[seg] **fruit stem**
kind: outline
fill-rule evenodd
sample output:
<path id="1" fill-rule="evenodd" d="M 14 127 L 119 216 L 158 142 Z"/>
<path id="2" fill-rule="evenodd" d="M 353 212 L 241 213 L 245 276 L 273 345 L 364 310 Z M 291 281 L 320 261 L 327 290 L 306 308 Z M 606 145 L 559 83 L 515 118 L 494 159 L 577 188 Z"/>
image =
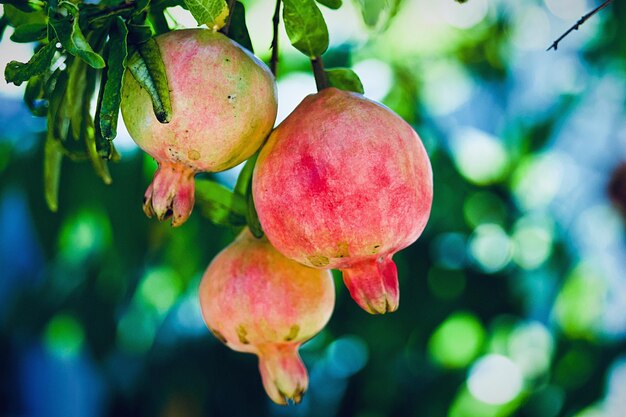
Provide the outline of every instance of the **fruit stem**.
<path id="1" fill-rule="evenodd" d="M 272 52 L 270 62 L 270 69 L 272 73 L 275 77 L 277 75 L 278 55 L 278 28 L 280 16 L 280 10 L 281 0 L 277 0 L 275 9 L 274 14 L 272 19 L 273 25 L 273 37 L 271 47 Z"/>
<path id="2" fill-rule="evenodd" d="M 324 68 L 323 61 L 321 56 L 318 56 L 311 58 L 311 62 L 316 83 L 317 90 L 320 91 L 324 89 L 329 87 L 328 80 Z"/>

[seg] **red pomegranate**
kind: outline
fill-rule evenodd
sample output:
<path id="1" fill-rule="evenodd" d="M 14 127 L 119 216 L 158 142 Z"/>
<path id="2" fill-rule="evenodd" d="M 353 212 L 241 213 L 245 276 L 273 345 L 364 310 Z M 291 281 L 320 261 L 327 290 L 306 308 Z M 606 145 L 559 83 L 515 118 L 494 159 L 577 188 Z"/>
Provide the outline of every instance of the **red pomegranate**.
<path id="1" fill-rule="evenodd" d="M 270 242 L 284 255 L 305 265 L 320 268 L 342 269 L 344 282 L 357 303 L 369 313 L 383 313 L 396 310 L 400 301 L 396 266 L 392 260 L 393 254 L 414 242 L 421 235 L 429 217 L 433 195 L 432 171 L 428 156 L 418 136 L 411 126 L 389 109 L 358 94 L 329 88 L 307 97 L 271 134 L 258 159 L 253 178 L 253 195 L 260 222 Z"/>
<path id="2" fill-rule="evenodd" d="M 125 75 L 122 94 L 122 114 L 130 135 L 141 148 L 158 161 L 158 167 L 153 180 L 145 195 L 144 210 L 148 216 L 156 215 L 160 221 L 172 215 L 172 226 L 183 224 L 191 213 L 194 202 L 194 175 L 201 171 L 217 172 L 233 167 L 248 158 L 258 149 L 273 127 L 277 110 L 275 80 L 269 69 L 258 59 L 221 33 L 203 29 L 190 29 L 169 32 L 155 37 L 166 71 L 172 109 L 172 120 L 168 123 L 161 123 L 156 119 L 149 95 L 128 71 Z"/>
<path id="3" fill-rule="evenodd" d="M 207 269 L 200 284 L 199 297 L 205 323 L 215 336 L 233 350 L 257 354 L 259 358 L 259 367 L 265 389 L 270 398 L 278 404 L 286 404 L 288 400 L 299 402 L 308 385 L 307 371 L 298 353 L 299 346 L 320 331 L 328 321 L 333 310 L 335 297 L 334 286 L 330 272 L 306 267 L 285 257 L 273 248 L 267 240 L 254 238 L 248 229 L 244 229 L 237 239 L 216 256 Z"/>

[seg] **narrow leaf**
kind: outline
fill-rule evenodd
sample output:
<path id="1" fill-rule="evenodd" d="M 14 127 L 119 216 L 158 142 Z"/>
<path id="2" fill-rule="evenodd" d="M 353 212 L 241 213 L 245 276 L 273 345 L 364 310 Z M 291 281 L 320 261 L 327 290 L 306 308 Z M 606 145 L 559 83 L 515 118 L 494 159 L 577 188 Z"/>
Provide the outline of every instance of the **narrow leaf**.
<path id="1" fill-rule="evenodd" d="M 322 14 L 314 0 L 284 0 L 283 17 L 286 31 L 292 45 L 301 52 L 311 58 L 322 55 L 328 47 L 329 41 L 329 36 L 327 27 Z"/>
<path id="2" fill-rule="evenodd" d="M 235 187 L 235 193 L 241 196 L 245 199 L 246 205 L 245 219 L 248 226 L 255 237 L 260 238 L 262 237 L 264 233 L 260 224 L 252 196 L 252 178 L 256 161 L 258 157 L 258 152 L 248 159 L 248 160 L 242 169 L 238 177 Z"/>
<path id="3" fill-rule="evenodd" d="M 127 37 L 128 31 L 122 19 L 118 17 L 113 24 L 109 33 L 108 50 L 108 56 L 106 72 L 106 80 L 103 93 L 99 118 L 99 123 L 100 131 L 103 137 L 108 140 L 113 140 L 116 136 L 119 111 L 121 100 L 121 93 L 123 78 L 126 66 L 127 50 Z"/>
<path id="4" fill-rule="evenodd" d="M 233 9 L 228 35 L 232 39 L 250 51 L 253 52 L 252 44 L 245 19 L 245 10 L 244 6 L 241 2 L 237 1 Z"/>
<path id="5" fill-rule="evenodd" d="M 5 69 L 5 78 L 8 83 L 12 83 L 18 86 L 32 77 L 41 74 L 49 68 L 56 49 L 53 43 L 51 43 L 39 49 L 27 63 L 12 61 L 8 63 Z"/>
<path id="6" fill-rule="evenodd" d="M 342 0 L 315 0 L 319 3 L 329 8 L 334 10 L 339 9 L 342 5 Z"/>
<path id="7" fill-rule="evenodd" d="M 248 159 L 240 172 L 234 189 L 235 193 L 236 193 L 242 196 L 245 196 L 247 192 L 248 186 L 251 181 L 254 169 L 258 155 L 258 151 Z"/>
<path id="8" fill-rule="evenodd" d="M 195 190 L 196 196 L 196 206 L 200 209 L 201 213 L 213 223 L 217 225 L 234 226 L 243 226 L 246 222 L 245 218 L 246 212 L 246 200 L 240 195 L 231 191 L 222 185 L 210 180 L 196 180 Z"/>
<path id="9" fill-rule="evenodd" d="M 216 31 L 220 29 L 225 25 L 229 12 L 228 5 L 225 0 L 183 0 L 186 7 L 191 13 L 199 25 L 206 24 L 208 28 Z"/>
<path id="10" fill-rule="evenodd" d="M 362 94 L 364 93 L 363 86 L 357 74 L 352 70 L 348 68 L 334 68 L 325 70 L 328 82 L 330 86 L 343 90 L 355 92 Z"/>
<path id="11" fill-rule="evenodd" d="M 86 39 L 81 30 L 79 24 L 78 8 L 74 5 L 68 2 L 61 2 L 68 11 L 68 16 L 60 18 L 50 18 L 50 22 L 59 40 L 67 52 L 83 60 L 92 67 L 98 69 L 104 68 L 105 64 L 104 60 L 99 54 L 95 53 Z"/>
<path id="12" fill-rule="evenodd" d="M 42 117 L 46 115 L 48 110 L 48 103 L 44 97 L 45 91 L 44 89 L 46 81 L 43 75 L 39 75 L 31 78 L 27 83 L 24 95 L 24 101 L 27 106 L 33 115 L 36 116 Z"/>
<path id="13" fill-rule="evenodd" d="M 112 180 L 108 168 L 107 162 L 100 154 L 97 147 L 94 124 L 93 120 L 89 112 L 85 112 L 83 120 L 82 135 L 85 139 L 85 144 L 87 149 L 87 153 L 94 169 L 97 175 L 101 178 L 104 183 L 108 185 L 112 183 Z"/>
<path id="14" fill-rule="evenodd" d="M 81 137 L 81 129 L 83 109 L 87 103 L 85 101 L 85 92 L 87 85 L 87 64 L 83 61 L 79 59 L 73 59 L 68 65 L 68 81 L 67 88 L 65 92 L 66 98 L 63 102 L 63 109 L 64 115 L 70 122 L 71 132 L 73 139 L 78 141 Z"/>
<path id="15" fill-rule="evenodd" d="M 138 83 L 147 91 L 151 98 L 155 115 L 158 120 L 162 123 L 168 123 L 171 119 L 172 113 L 167 76 L 158 45 L 154 39 L 151 39 L 146 42 L 138 46 L 136 53 L 132 54 L 128 60 L 128 68 Z"/>
<path id="16" fill-rule="evenodd" d="M 260 223 L 255 206 L 252 191 L 251 184 L 250 182 L 247 197 L 247 201 L 246 222 L 252 234 L 257 238 L 263 238 L 264 232 Z"/>
<path id="17" fill-rule="evenodd" d="M 47 25 L 39 23 L 29 23 L 17 27 L 14 32 L 10 37 L 13 42 L 20 43 L 24 43 L 35 42 L 39 40 L 43 39 L 47 37 Z"/>
<path id="18" fill-rule="evenodd" d="M 44 191 L 46 203 L 52 212 L 56 212 L 58 209 L 58 196 L 60 177 L 63 153 L 61 145 L 52 137 L 51 133 L 52 127 L 49 126 L 44 148 Z"/>

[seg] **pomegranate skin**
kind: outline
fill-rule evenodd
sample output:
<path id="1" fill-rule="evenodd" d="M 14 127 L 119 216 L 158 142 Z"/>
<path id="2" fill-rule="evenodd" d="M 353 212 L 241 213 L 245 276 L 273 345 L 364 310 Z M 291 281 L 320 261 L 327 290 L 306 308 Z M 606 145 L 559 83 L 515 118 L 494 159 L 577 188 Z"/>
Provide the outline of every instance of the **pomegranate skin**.
<path id="1" fill-rule="evenodd" d="M 308 386 L 308 377 L 306 369 L 298 353 L 299 346 L 320 331 L 330 319 L 335 301 L 334 285 L 330 271 L 308 268 L 285 257 L 273 248 L 267 239 L 255 239 L 248 229 L 244 229 L 237 239 L 216 256 L 207 269 L 200 284 L 199 295 L 202 312 L 206 325 L 217 338 L 233 350 L 256 354 L 259 358 L 259 367 L 264 387 L 269 397 L 278 404 L 287 404 L 288 400 L 298 403 Z"/>
<path id="2" fill-rule="evenodd" d="M 173 226 L 181 225 L 190 215 L 194 202 L 194 175 L 201 171 L 216 172 L 233 167 L 251 156 L 261 145 L 274 125 L 277 109 L 275 80 L 268 68 L 253 55 L 220 33 L 204 29 L 186 29 L 169 32 L 155 37 L 166 71 L 172 108 L 172 117 L 170 123 L 160 123 L 155 117 L 150 97 L 129 71 L 125 74 L 122 93 L 122 115 L 129 133 L 138 146 L 153 157 L 159 164 L 154 180 L 145 195 L 144 210 L 148 216 L 156 215 L 160 221 L 172 215 Z"/>
<path id="3" fill-rule="evenodd" d="M 398 273 L 391 255 L 411 244 L 420 236 L 429 218 L 433 195 L 432 171 L 429 159 L 421 141 L 411 126 L 389 109 L 358 94 L 329 88 L 305 98 L 293 112 L 273 131 L 259 156 L 253 178 L 253 195 L 260 222 L 270 242 L 284 255 L 305 265 L 320 268 L 342 269 L 345 284 L 356 302 L 370 314 L 395 311 L 399 303 Z"/>

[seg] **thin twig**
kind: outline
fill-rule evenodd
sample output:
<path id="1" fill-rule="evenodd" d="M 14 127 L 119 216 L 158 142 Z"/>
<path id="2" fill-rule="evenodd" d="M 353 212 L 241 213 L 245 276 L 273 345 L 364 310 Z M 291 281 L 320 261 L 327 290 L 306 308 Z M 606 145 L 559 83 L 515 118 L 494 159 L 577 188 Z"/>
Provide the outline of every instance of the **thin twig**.
<path id="1" fill-rule="evenodd" d="M 276 77 L 279 57 L 278 44 L 278 28 L 280 16 L 280 10 L 281 0 L 277 0 L 275 9 L 272 21 L 273 23 L 273 37 L 271 45 L 272 55 L 271 53 L 270 66 L 271 71 Z"/>
<path id="2" fill-rule="evenodd" d="M 589 19 L 601 10 L 608 6 L 613 0 L 605 0 L 602 4 L 590 12 L 581 17 L 577 22 L 556 40 L 552 44 L 547 50 L 548 51 L 552 49 L 557 50 L 559 42 L 569 35 L 572 31 L 576 30 Z"/>
<path id="3" fill-rule="evenodd" d="M 329 87 L 328 80 L 324 68 L 323 62 L 321 56 L 316 56 L 318 57 L 311 58 L 311 62 L 317 89 L 319 91 Z"/>

